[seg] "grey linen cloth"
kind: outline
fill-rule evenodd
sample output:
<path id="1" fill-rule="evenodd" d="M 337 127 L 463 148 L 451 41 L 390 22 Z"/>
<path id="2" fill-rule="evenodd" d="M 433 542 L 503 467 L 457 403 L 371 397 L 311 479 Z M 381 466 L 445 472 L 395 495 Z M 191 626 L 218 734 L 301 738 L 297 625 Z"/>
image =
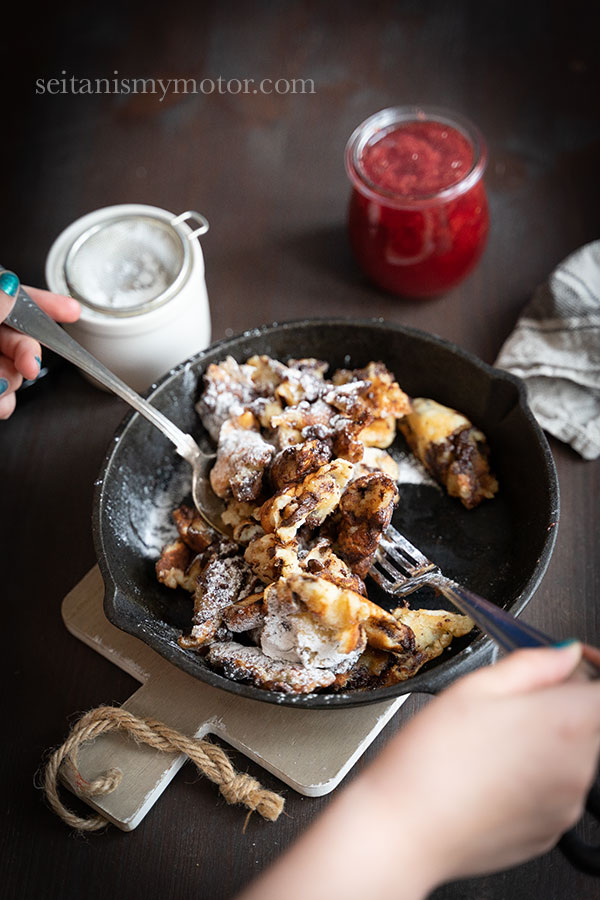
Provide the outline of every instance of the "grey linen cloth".
<path id="1" fill-rule="evenodd" d="M 542 428 L 573 447 L 584 459 L 594 459 L 600 455 L 600 240 L 582 247 L 564 260 L 554 271 L 546 282 L 538 287 L 523 312 L 514 331 L 504 343 L 495 365 L 521 377 L 526 382 L 529 404 Z"/>

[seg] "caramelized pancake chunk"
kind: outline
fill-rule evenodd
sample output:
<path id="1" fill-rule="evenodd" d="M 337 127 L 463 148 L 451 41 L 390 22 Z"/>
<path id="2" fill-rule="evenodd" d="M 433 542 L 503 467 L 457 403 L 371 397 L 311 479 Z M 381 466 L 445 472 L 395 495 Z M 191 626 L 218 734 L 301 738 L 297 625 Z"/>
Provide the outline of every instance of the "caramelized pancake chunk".
<path id="1" fill-rule="evenodd" d="M 334 390 L 324 398 L 337 408 L 342 409 L 348 403 L 347 396 L 352 396 L 356 403 L 367 410 L 377 419 L 400 418 L 410 412 L 411 406 L 410 400 L 405 392 L 401 390 L 393 375 L 382 362 L 371 362 L 364 369 L 350 370 L 339 370 L 333 375 Z"/>
<path id="2" fill-rule="evenodd" d="M 393 684 L 414 676 L 423 665 L 440 655 L 450 644 L 454 637 L 460 637 L 470 632 L 475 625 L 469 617 L 443 610 L 409 609 L 401 607 L 393 611 L 393 616 L 412 630 L 415 638 L 415 647 L 411 653 L 400 653 L 396 655 L 394 664 L 388 670 L 385 677 L 385 684 Z"/>
<path id="3" fill-rule="evenodd" d="M 283 575 L 299 569 L 298 552 L 298 542 L 294 539 L 286 543 L 279 540 L 276 534 L 268 533 L 258 537 L 251 541 L 245 550 L 244 558 L 254 572 L 266 585 L 276 580 Z"/>
<path id="4" fill-rule="evenodd" d="M 491 499 L 498 490 L 498 482 L 489 469 L 489 448 L 484 434 L 480 431 L 463 415 L 430 399 L 418 398 L 413 401 L 413 411 L 400 422 L 400 428 L 413 452 L 432 476 L 445 487 L 450 496 L 458 497 L 466 508 L 470 509 L 476 506 L 484 499 Z"/>
<path id="5" fill-rule="evenodd" d="M 223 558 L 215 556 L 208 564 L 198 580 L 194 598 L 194 609 L 193 620 L 194 624 L 199 624 L 215 616 L 231 604 L 243 599 L 255 591 L 258 581 L 252 570 L 242 557 L 238 556 Z"/>
<path id="6" fill-rule="evenodd" d="M 361 578 L 352 572 L 349 566 L 335 554 L 328 539 L 320 538 L 316 543 L 300 560 L 300 567 L 309 573 L 325 579 L 340 587 L 347 588 L 365 596 L 367 592 L 365 585 Z"/>
<path id="7" fill-rule="evenodd" d="M 345 460 L 337 459 L 308 475 L 298 484 L 293 484 L 279 491 L 262 505 L 260 512 L 260 519 L 265 532 L 274 532 L 283 543 L 287 543 L 294 538 L 300 527 L 306 523 L 311 528 L 317 528 L 338 505 L 344 489 L 352 474 L 352 465 Z"/>
<path id="8" fill-rule="evenodd" d="M 264 591 L 259 593 L 254 593 L 244 599 L 233 604 L 223 611 L 223 621 L 230 632 L 237 633 L 250 631 L 263 625 L 265 613 L 265 607 L 263 595 Z"/>
<path id="9" fill-rule="evenodd" d="M 369 571 L 380 540 L 391 521 L 394 506 L 398 498 L 398 491 L 394 482 L 384 472 L 371 472 L 350 482 L 343 494 L 339 506 L 339 517 L 337 523 L 337 537 L 336 548 L 339 553 L 350 565 L 354 573 L 364 578 Z"/>
<path id="10" fill-rule="evenodd" d="M 262 491 L 264 473 L 272 458 L 274 451 L 273 446 L 265 441 L 260 433 L 257 422 L 252 413 L 247 411 L 238 417 L 227 420 L 221 427 L 217 451 L 217 460 L 210 473 L 210 482 L 215 493 L 222 499 L 232 495 L 239 501 L 250 501 L 256 499 Z"/>
<path id="11" fill-rule="evenodd" d="M 262 688 L 287 693 L 306 694 L 331 685 L 335 679 L 335 675 L 327 669 L 303 666 L 269 658 L 257 647 L 247 646 L 234 642 L 212 644 L 208 653 L 208 660 L 214 666 L 222 670 L 227 677 L 237 681 L 249 681 Z"/>
<path id="12" fill-rule="evenodd" d="M 178 508 L 173 511 L 172 515 L 179 534 L 182 539 L 195 553 L 202 553 L 214 542 L 217 537 L 217 533 L 205 522 L 196 509 L 185 504 L 181 504 Z"/>
<path id="13" fill-rule="evenodd" d="M 214 441 L 218 440 L 221 427 L 226 420 L 241 414 L 249 403 L 260 395 L 251 378 L 252 367 L 247 365 L 239 365 L 233 357 L 228 357 L 218 364 L 210 364 L 203 377 L 204 387 L 202 395 L 195 408 Z"/>
<path id="14" fill-rule="evenodd" d="M 162 583 L 168 587 L 173 589 L 186 584 L 186 571 L 193 557 L 193 553 L 189 547 L 182 539 L 178 538 L 164 547 L 160 557 L 155 566 L 157 578 Z"/>
<path id="15" fill-rule="evenodd" d="M 286 447 L 278 452 L 272 461 L 269 473 L 272 486 L 277 491 L 303 480 L 305 476 L 315 471 L 322 466 L 328 463 L 332 458 L 332 449 L 327 443 L 321 440 L 315 439 Z"/>
<path id="16" fill-rule="evenodd" d="M 338 670 L 349 668 L 356 660 L 366 645 L 365 633 L 361 624 L 369 614 L 360 595 L 312 575 L 297 573 L 280 579 L 266 588 L 264 595 L 266 610 L 265 622 L 261 634 L 261 648 L 267 656 L 309 666 Z"/>

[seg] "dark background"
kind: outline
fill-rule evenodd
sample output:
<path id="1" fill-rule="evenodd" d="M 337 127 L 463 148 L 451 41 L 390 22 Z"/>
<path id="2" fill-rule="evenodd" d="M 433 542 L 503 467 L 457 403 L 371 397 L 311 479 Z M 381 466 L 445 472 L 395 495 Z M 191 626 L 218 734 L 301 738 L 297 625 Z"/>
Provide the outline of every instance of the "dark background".
<path id="1" fill-rule="evenodd" d="M 436 332 L 492 363 L 532 290 L 566 254 L 599 235 L 598 23 L 594 3 L 404 2 L 302 2 L 222 3 L 106 3 L 17 8 L 2 35 L 3 61 L 1 260 L 27 283 L 43 285 L 43 260 L 54 237 L 77 216 L 109 203 L 146 202 L 172 210 L 199 209 L 212 225 L 203 241 L 215 339 L 269 321 L 316 315 L 375 315 Z M 3 722 L 1 832 L 4 895 L 17 898 L 144 896 L 227 898 L 278 855 L 330 800 L 303 799 L 286 790 L 288 816 L 272 826 L 254 816 L 243 836 L 244 813 L 218 799 L 215 788 L 185 768 L 137 831 L 76 838 L 45 807 L 32 782 L 45 748 L 62 741 L 73 713 L 107 702 L 121 702 L 136 688 L 132 680 L 68 636 L 60 621 L 59 601 L 95 562 L 89 523 L 93 482 L 111 435 L 124 412 L 121 402 L 95 390 L 66 365 L 22 394 L 15 416 L 0 425 L 1 558 L 3 573 Z M 484 258 L 469 280 L 441 300 L 401 302 L 372 288 L 355 268 L 346 244 L 345 217 L 349 189 L 342 162 L 346 138 L 360 121 L 382 107 L 417 102 L 446 106 L 475 120 L 490 145 L 487 181 L 493 228 Z M 562 518 L 557 547 L 549 572 L 526 614 L 529 620 L 559 636 L 577 634 L 599 644 L 597 551 L 599 467 L 552 440 L 562 487 Z M 125 78 L 312 78 L 315 94 L 175 96 L 35 96 L 35 81 L 41 77 L 116 77 Z M 573 871 L 557 850 L 514 871 L 440 889 L 435 899 L 597 898 L 598 883 Z M 355 769 L 359 770 L 421 701 L 412 698 Z M 279 790 L 278 782 L 233 753 L 237 764 Z"/>

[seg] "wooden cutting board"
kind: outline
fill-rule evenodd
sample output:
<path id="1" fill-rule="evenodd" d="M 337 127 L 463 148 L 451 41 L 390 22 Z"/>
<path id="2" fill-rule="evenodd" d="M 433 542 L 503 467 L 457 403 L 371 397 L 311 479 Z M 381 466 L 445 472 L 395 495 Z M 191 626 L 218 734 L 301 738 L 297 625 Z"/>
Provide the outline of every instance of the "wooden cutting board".
<path id="1" fill-rule="evenodd" d="M 178 669 L 136 638 L 116 628 L 106 619 L 103 609 L 104 586 L 98 567 L 94 567 L 64 599 L 61 612 L 66 626 L 71 633 L 141 682 L 142 686 L 122 706 L 136 715 L 155 717 L 189 736 L 201 737 L 214 734 L 265 768 L 301 794 L 314 797 L 326 794 L 335 788 L 409 695 L 385 702 L 351 709 L 311 710 L 280 707 L 241 697 L 209 686 Z M 90 782 L 114 765 L 124 773 L 119 786 L 109 795 L 92 800 L 82 795 L 65 773 L 65 782 L 70 789 L 122 830 L 132 830 L 140 823 L 187 758 L 183 755 L 161 753 L 123 736 L 111 733 L 83 746 L 79 753 L 79 773 Z"/>

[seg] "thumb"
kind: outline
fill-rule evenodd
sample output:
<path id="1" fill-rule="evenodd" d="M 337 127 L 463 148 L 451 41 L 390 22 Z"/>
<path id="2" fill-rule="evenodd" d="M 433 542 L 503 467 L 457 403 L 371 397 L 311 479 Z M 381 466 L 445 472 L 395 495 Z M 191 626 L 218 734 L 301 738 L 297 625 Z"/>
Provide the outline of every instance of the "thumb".
<path id="1" fill-rule="evenodd" d="M 566 680 L 573 672 L 582 658 L 582 644 L 577 641 L 571 641 L 562 645 L 519 650 L 511 653 L 500 661 L 483 672 L 479 687 L 487 692 L 502 695 L 519 694 L 537 690 L 557 684 Z"/>
<path id="2" fill-rule="evenodd" d="M 15 273 L 7 270 L 1 270 L 0 266 L 0 322 L 3 322 L 10 312 L 19 288 L 19 280 Z"/>

